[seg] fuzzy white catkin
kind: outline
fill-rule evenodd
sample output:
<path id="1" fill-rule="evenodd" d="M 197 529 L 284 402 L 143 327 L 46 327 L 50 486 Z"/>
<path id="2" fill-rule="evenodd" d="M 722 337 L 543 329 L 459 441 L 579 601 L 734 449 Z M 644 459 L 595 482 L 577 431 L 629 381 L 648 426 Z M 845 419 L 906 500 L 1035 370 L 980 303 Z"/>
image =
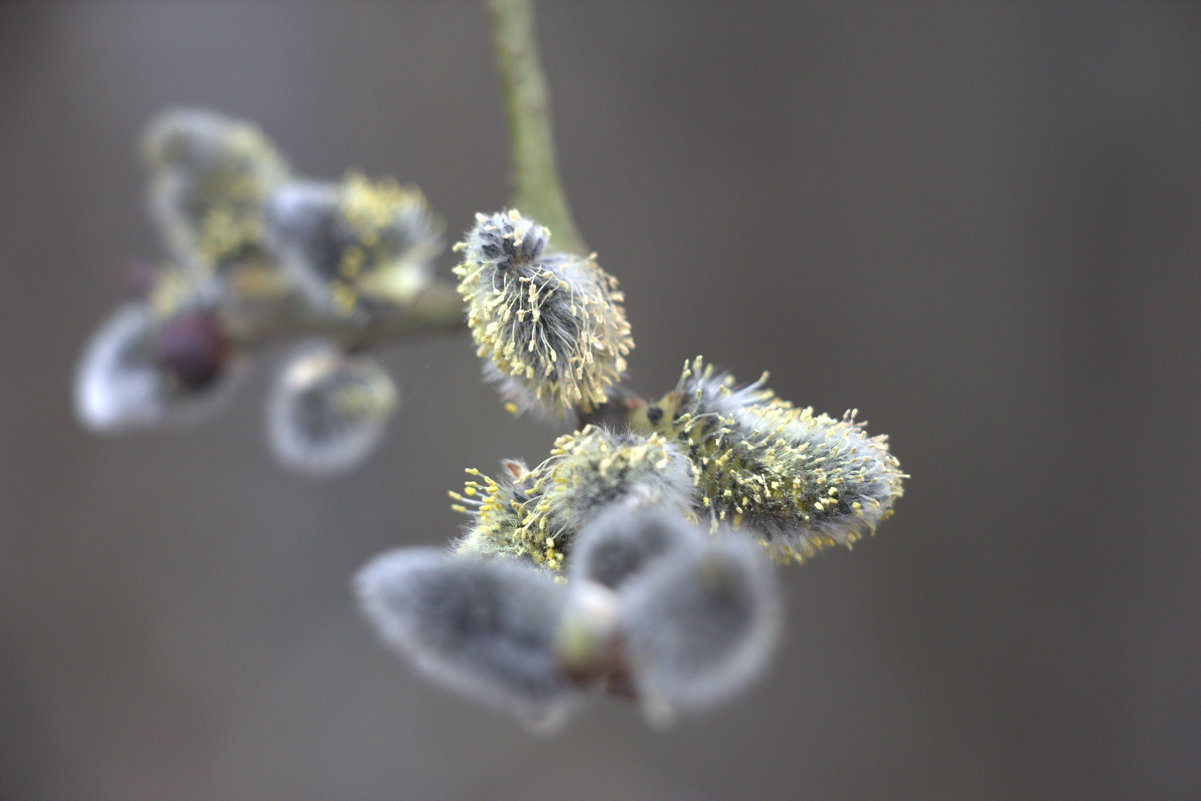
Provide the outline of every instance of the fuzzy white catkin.
<path id="1" fill-rule="evenodd" d="M 191 423 L 208 416 L 227 399 L 240 371 L 235 365 L 228 365 L 217 380 L 203 388 L 188 390 L 173 380 L 163 366 L 156 361 L 156 338 L 159 322 L 144 303 L 128 303 L 115 310 L 94 333 L 86 346 L 75 373 L 74 400 L 76 416 L 82 425 L 95 432 L 110 433 L 168 423 Z"/>
<path id="2" fill-rule="evenodd" d="M 592 582 L 614 589 L 661 560 L 695 544 L 701 535 L 693 525 L 680 516 L 661 509 L 640 509 L 618 504 L 604 511 L 579 531 L 568 561 L 568 574 L 570 582 Z"/>
<path id="3" fill-rule="evenodd" d="M 409 660 L 426 675 L 452 689 L 512 713 L 525 723 L 551 729 L 562 722 L 577 700 L 578 692 L 561 669 L 553 650 L 567 596 L 567 588 L 544 573 L 508 560 L 487 561 L 469 557 L 453 556 L 437 549 L 411 548 L 384 553 L 365 566 L 355 578 L 355 590 L 364 611 L 384 643 Z"/>
<path id="4" fill-rule="evenodd" d="M 158 380 L 151 361 L 149 339 L 152 333 L 152 317 L 142 304 L 128 304 L 119 308 L 93 333 L 77 369 L 75 383 L 75 407 L 77 417 L 84 426 L 93 431 L 114 431 L 156 422 L 162 413 L 162 398 Z"/>
<path id="5" fill-rule="evenodd" d="M 267 429 L 269 444 L 280 463 L 299 471 L 315 475 L 327 475 L 347 470 L 361 463 L 381 442 L 388 421 L 399 404 L 399 394 L 388 374 L 372 358 L 347 356 L 331 344 L 323 341 L 311 341 L 297 347 L 279 371 L 267 404 Z"/>
<path id="6" fill-rule="evenodd" d="M 687 711 L 702 710 L 729 698 L 749 685 L 762 673 L 774 652 L 781 627 L 781 603 L 774 573 L 760 546 L 741 534 L 726 531 L 713 538 L 698 539 L 693 547 L 677 550 L 629 580 L 620 590 L 621 628 L 635 684 L 649 706 L 665 705 Z"/>

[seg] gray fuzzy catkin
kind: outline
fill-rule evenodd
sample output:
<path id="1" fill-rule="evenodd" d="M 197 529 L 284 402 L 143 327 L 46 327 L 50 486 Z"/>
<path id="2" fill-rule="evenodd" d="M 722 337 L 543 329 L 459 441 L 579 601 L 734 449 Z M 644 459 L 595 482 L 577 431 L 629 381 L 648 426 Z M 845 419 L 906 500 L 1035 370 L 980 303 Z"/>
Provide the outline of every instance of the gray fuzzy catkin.
<path id="1" fill-rule="evenodd" d="M 576 689 L 562 671 L 555 656 L 555 642 L 567 595 L 567 586 L 555 582 L 549 575 L 509 560 L 487 561 L 471 557 L 453 556 L 437 549 L 400 549 L 379 556 L 360 571 L 354 583 L 362 608 L 384 642 L 430 677 L 455 690 L 511 712 L 526 722 L 550 726 L 562 720 L 578 697 Z"/>
<path id="2" fill-rule="evenodd" d="M 267 406 L 267 428 L 269 444 L 281 463 L 296 470 L 316 475 L 328 475 L 349 469 L 362 462 L 382 441 L 387 422 L 399 404 L 399 393 L 390 377 L 377 362 L 366 356 L 349 357 L 330 343 L 318 340 L 299 345 L 278 372 Z"/>
<path id="3" fill-rule="evenodd" d="M 580 530 L 568 560 L 568 575 L 570 582 L 590 581 L 615 589 L 659 560 L 670 557 L 677 551 L 694 544 L 702 535 L 695 526 L 678 515 L 659 509 L 638 509 L 619 504 L 605 510 Z"/>
<path id="4" fill-rule="evenodd" d="M 687 710 L 705 709 L 744 689 L 762 673 L 774 651 L 781 627 L 781 603 L 774 573 L 760 546 L 744 535 L 723 531 L 717 537 L 698 540 L 694 547 L 676 550 L 627 582 L 620 590 L 620 624 L 635 685 L 646 701 Z"/>
<path id="5" fill-rule="evenodd" d="M 338 187 L 334 184 L 293 180 L 278 187 L 267 200 L 264 211 L 265 237 L 269 250 L 309 299 L 323 304 L 332 303 L 327 285 L 337 278 L 337 267 L 346 244 L 346 235 L 339 232 L 336 218 L 339 199 Z"/>

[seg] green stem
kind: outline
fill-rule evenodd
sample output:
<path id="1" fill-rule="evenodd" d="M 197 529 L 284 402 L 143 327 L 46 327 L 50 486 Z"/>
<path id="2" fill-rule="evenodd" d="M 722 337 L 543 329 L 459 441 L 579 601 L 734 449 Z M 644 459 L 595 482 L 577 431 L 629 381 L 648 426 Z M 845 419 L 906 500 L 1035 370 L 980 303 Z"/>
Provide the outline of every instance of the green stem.
<path id="1" fill-rule="evenodd" d="M 234 291 L 218 309 L 227 335 L 238 345 L 250 349 L 261 347 L 270 342 L 308 336 L 322 336 L 335 341 L 350 350 L 376 347 L 422 335 L 453 333 L 465 328 L 463 301 L 451 283 L 435 279 L 403 303 L 398 302 L 389 312 L 380 312 L 363 322 L 314 308 L 310 302 L 286 283 L 260 287 L 255 292 Z"/>
<path id="2" fill-rule="evenodd" d="M 513 192 L 510 205 L 551 229 L 554 249 L 586 255 L 589 251 L 577 229 L 559 178 L 548 88 L 538 53 L 532 0 L 487 0 L 492 26 L 493 39 L 510 136 Z"/>

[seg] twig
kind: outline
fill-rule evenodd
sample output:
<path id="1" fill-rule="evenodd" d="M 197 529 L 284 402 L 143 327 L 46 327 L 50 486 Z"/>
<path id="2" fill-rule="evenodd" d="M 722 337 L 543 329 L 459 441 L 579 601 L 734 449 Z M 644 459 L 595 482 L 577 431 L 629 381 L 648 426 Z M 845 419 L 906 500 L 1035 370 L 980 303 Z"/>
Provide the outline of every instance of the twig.
<path id="1" fill-rule="evenodd" d="M 511 156 L 512 206 L 546 226 L 553 232 L 554 249 L 586 255 L 589 251 L 575 224 L 559 178 L 548 88 L 538 55 L 532 0 L 486 0 L 491 18 L 494 45 L 510 135 Z"/>
<path id="2" fill-rule="evenodd" d="M 220 305 L 219 310 L 226 332 L 235 343 L 244 347 L 259 347 L 271 341 L 286 340 L 304 336 L 322 336 L 337 342 L 348 350 L 359 350 L 425 334 L 449 333 L 464 329 L 466 324 L 462 300 L 452 284 L 435 278 L 406 302 L 374 307 L 369 314 L 345 315 L 315 309 L 302 295 L 286 284 L 256 287 L 252 290 L 230 293 Z"/>

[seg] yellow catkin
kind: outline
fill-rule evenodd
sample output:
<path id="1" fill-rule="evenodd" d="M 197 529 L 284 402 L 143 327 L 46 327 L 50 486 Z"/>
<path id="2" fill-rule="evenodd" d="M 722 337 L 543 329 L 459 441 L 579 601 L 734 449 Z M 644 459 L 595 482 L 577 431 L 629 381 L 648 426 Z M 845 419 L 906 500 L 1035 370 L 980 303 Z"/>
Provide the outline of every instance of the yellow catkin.
<path id="1" fill-rule="evenodd" d="M 903 474 L 896 458 L 889 452 L 885 436 L 869 437 L 852 410 L 837 419 L 785 402 L 764 386 L 766 377 L 741 389 L 730 375 L 718 373 L 699 357 L 686 365 L 675 390 L 634 415 L 631 423 L 636 430 L 659 432 L 685 449 L 697 469 L 702 511 L 707 513 L 714 529 L 723 521 L 757 531 L 777 559 L 801 561 L 836 543 L 849 547 L 885 519 L 902 493 Z"/>
<path id="2" fill-rule="evenodd" d="M 467 303 L 469 327 L 489 374 L 500 382 L 507 400 L 523 408 L 540 408 L 553 414 L 574 408 L 587 411 L 606 400 L 605 390 L 620 379 L 626 368 L 626 357 L 633 344 L 617 281 L 599 267 L 594 258 L 548 252 L 550 231 L 515 211 L 478 215 L 476 225 L 455 248 L 464 258 L 453 270 L 459 278 L 458 290 Z"/>
<path id="3" fill-rule="evenodd" d="M 531 470 L 514 461 L 504 463 L 504 477 L 498 481 L 485 476 L 468 481 L 463 492 L 450 495 L 473 518 L 468 534 L 458 543 L 458 551 L 489 556 L 518 556 L 555 571 L 561 570 L 576 532 L 602 509 L 612 504 L 665 508 L 686 516 L 691 514 L 696 481 L 690 462 L 677 447 L 660 434 L 641 435 L 617 434 L 593 425 L 556 439 L 549 458 Z"/>

